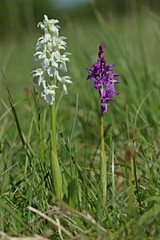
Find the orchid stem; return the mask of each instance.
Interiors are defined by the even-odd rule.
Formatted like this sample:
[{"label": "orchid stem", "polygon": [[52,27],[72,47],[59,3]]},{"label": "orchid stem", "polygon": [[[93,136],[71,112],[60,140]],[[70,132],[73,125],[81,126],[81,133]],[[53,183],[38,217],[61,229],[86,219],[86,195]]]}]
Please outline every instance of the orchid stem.
[{"label": "orchid stem", "polygon": [[102,200],[102,205],[105,206],[106,202],[106,196],[107,180],[107,176],[106,172],[107,168],[106,163],[105,146],[104,137],[104,120],[103,113],[101,113],[100,126],[100,132],[101,148],[101,155],[100,172],[100,182],[101,186],[100,190],[101,188]]},{"label": "orchid stem", "polygon": [[57,152],[56,137],[56,109],[55,100],[53,104],[51,107],[51,133],[52,131],[51,140],[51,148],[52,146],[51,153],[51,166],[52,176],[53,186],[55,193],[56,197],[60,199],[62,199],[62,177],[59,163],[58,158]]}]

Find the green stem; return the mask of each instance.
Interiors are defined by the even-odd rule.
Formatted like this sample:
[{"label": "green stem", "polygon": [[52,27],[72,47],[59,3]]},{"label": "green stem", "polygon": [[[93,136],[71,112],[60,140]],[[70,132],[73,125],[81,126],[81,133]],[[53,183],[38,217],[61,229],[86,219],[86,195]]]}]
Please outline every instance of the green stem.
[{"label": "green stem", "polygon": [[134,171],[135,182],[137,197],[140,209],[141,214],[142,212],[141,197],[140,195],[138,181],[137,177],[136,164],[135,158],[133,159]]},{"label": "green stem", "polygon": [[58,158],[57,152],[56,137],[56,111],[55,100],[53,104],[51,107],[51,123],[52,137],[51,142],[52,146],[51,155],[51,166],[52,174],[53,186],[55,193],[56,197],[60,199],[62,199],[62,177],[59,163]]},{"label": "green stem", "polygon": [[135,180],[135,173],[134,164],[134,160],[132,156],[131,161],[131,181],[134,182]]},{"label": "green stem", "polygon": [[132,215],[133,215],[135,211],[134,196],[135,187],[134,184],[135,179],[134,170],[134,164],[133,155],[130,160],[130,162],[131,166],[130,164],[131,169],[130,174],[130,182],[129,195],[128,202],[129,210],[129,214]]},{"label": "green stem", "polygon": [[105,206],[106,202],[106,194],[107,180],[106,167],[107,169],[106,162],[105,148],[104,135],[104,120],[103,113],[101,113],[100,126],[100,131],[101,147],[101,157],[100,174],[100,182],[101,186],[102,202],[103,206]]},{"label": "green stem", "polygon": [[133,207],[134,205],[134,193],[136,194],[140,209],[140,212],[142,212],[141,199],[141,197],[139,191],[139,187],[137,177],[136,168],[136,164],[135,159],[133,156],[131,159],[131,178],[130,195],[129,200],[130,210],[131,208],[130,212],[133,208],[133,212],[135,212],[135,208]]}]

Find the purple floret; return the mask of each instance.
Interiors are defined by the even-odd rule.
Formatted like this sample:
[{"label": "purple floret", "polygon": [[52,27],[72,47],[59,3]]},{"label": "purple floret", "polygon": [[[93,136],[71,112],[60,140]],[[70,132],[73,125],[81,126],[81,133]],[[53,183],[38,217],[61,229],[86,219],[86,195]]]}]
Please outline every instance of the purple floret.
[{"label": "purple floret", "polygon": [[103,54],[104,52],[104,46],[102,43],[99,47],[98,59],[97,62],[93,64],[91,68],[87,68],[87,72],[88,76],[87,79],[92,80],[94,83],[94,87],[95,89],[99,89],[99,91],[101,102],[101,108],[103,113],[107,113],[109,101],[113,101],[115,96],[119,94],[115,91],[114,84],[120,83],[119,82],[117,78],[119,75],[113,70],[114,64],[108,64],[107,65],[106,60]]}]

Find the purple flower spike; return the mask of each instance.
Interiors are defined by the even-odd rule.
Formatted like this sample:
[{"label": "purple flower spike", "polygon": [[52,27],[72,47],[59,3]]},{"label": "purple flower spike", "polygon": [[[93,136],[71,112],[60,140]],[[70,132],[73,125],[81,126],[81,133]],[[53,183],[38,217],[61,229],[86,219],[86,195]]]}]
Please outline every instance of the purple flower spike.
[{"label": "purple flower spike", "polygon": [[113,70],[114,64],[108,64],[107,65],[106,60],[103,54],[104,52],[104,46],[102,43],[99,47],[98,59],[97,62],[93,64],[91,68],[87,68],[87,72],[88,76],[87,79],[92,80],[94,83],[94,87],[95,89],[99,89],[99,93],[101,101],[101,105],[102,113],[107,113],[109,102],[109,101],[113,101],[115,96],[119,94],[115,91],[114,84],[120,83],[119,82],[117,78],[119,75]]}]

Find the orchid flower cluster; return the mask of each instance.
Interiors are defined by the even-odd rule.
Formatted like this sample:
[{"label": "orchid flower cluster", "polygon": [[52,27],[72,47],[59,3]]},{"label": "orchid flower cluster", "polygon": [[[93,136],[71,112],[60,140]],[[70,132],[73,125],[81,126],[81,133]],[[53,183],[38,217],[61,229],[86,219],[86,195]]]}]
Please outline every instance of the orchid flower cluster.
[{"label": "orchid flower cluster", "polygon": [[113,69],[113,67],[116,65],[112,64],[108,64],[107,65],[106,60],[103,54],[104,52],[104,46],[101,44],[99,47],[99,51],[98,58],[97,62],[92,65],[92,68],[88,68],[87,71],[88,75],[87,79],[92,80],[94,83],[94,87],[95,89],[99,89],[99,93],[101,101],[101,105],[102,113],[107,113],[109,102],[114,100],[114,98],[118,93],[115,91],[114,84],[119,83],[118,79],[116,78],[120,75],[116,73],[115,73]]},{"label": "orchid flower cluster", "polygon": [[60,26],[58,25],[59,21],[54,19],[49,20],[45,14],[43,22],[39,22],[37,26],[41,28],[44,32],[44,35],[39,38],[37,42],[36,48],[36,52],[34,55],[39,64],[40,68],[33,71],[33,75],[36,90],[39,87],[41,90],[41,96],[45,99],[48,104],[52,105],[55,100],[55,91],[59,86],[60,83],[63,88],[63,92],[67,94],[67,86],[65,85],[72,83],[70,76],[62,76],[61,74],[68,71],[67,70],[66,62],[69,62],[69,57],[70,53],[68,52],[61,53],[61,51],[64,51],[67,45],[65,41],[66,37],[59,36],[59,30]]}]

